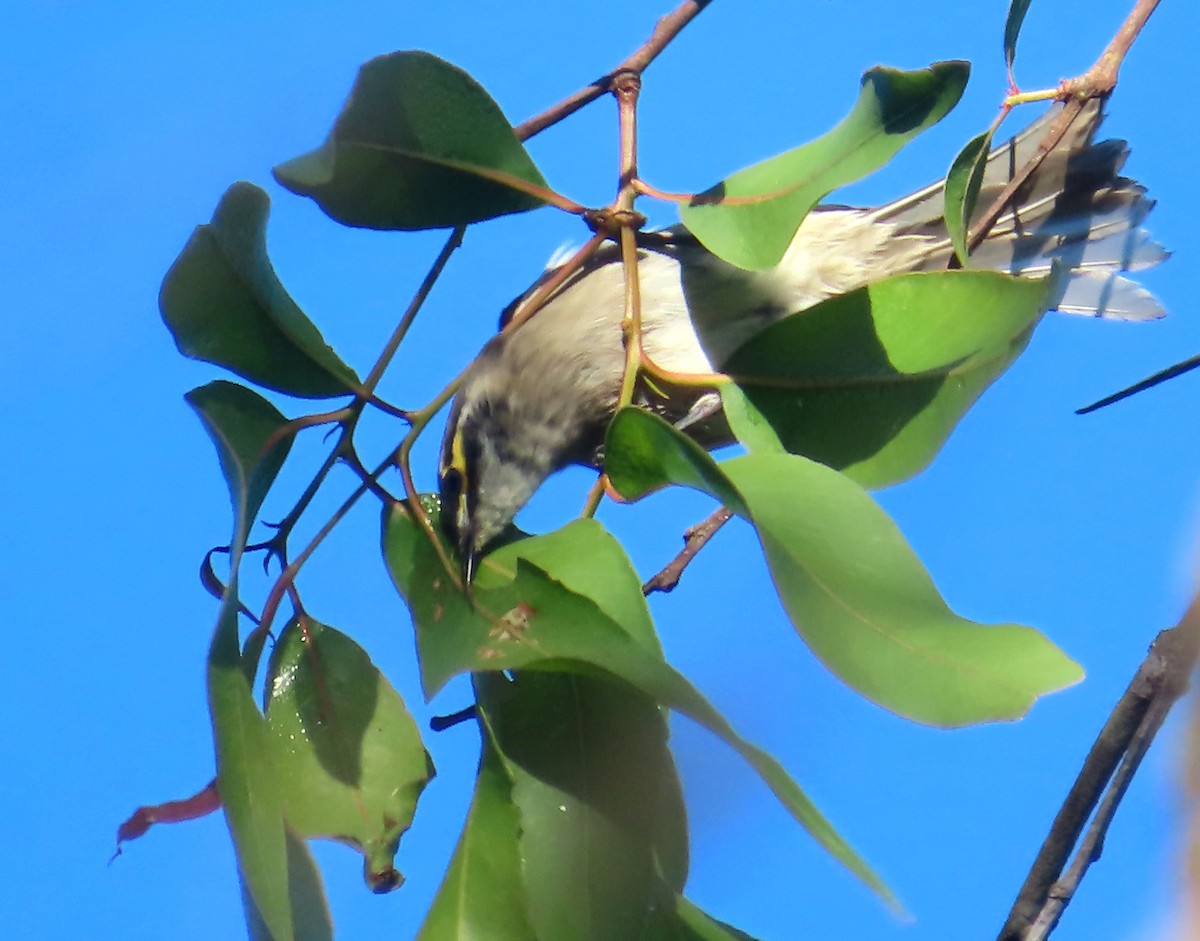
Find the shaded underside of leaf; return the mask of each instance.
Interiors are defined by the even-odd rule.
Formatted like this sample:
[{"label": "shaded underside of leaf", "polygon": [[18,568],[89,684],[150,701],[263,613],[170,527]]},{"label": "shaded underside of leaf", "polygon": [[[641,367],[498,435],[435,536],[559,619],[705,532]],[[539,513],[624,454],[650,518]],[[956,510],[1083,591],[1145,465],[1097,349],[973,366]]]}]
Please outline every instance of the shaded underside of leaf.
[{"label": "shaded underside of leaf", "polygon": [[272,654],[267,683],[269,694],[267,720],[290,828],[304,838],[336,838],[363,853],[365,877],[370,888],[378,893],[397,887],[403,879],[392,864],[400,838],[411,824],[418,798],[434,772],[418,729],[398,693],[382,676],[362,648],[341,632],[306,618],[292,621],[282,632]]},{"label": "shaded underside of leaf", "polygon": [[[241,547],[269,489],[286,458],[292,442],[291,436],[276,434],[287,424],[287,419],[271,403],[251,390],[232,382],[217,380],[186,393],[185,399],[197,414],[217,449],[219,462],[231,496],[236,528],[233,543]],[[267,445],[274,437],[274,443],[268,450]]]},{"label": "shaded underside of leaf", "polygon": [[182,355],[221,366],[259,385],[299,397],[320,398],[350,394],[360,384],[357,375],[335,353],[279,281],[267,255],[265,230],[269,206],[268,196],[256,186],[244,182],[233,184],[221,199],[211,223],[198,226],[165,277],[159,297],[161,314]]},{"label": "shaded underside of leaf", "polygon": [[871,487],[889,486],[920,471],[933,459],[965,412],[1023,349],[1052,296],[1053,284],[989,271],[948,271],[899,275],[832,298],[770,326],[736,351],[725,366],[739,388],[722,390],[732,428],[742,442],[755,450],[786,450],[824,463]]},{"label": "shaded underside of leaf", "polygon": [[[621,682],[589,676],[523,671],[509,679],[498,673],[477,675],[476,686],[482,723],[513,782],[512,799],[519,812],[523,885],[537,937],[579,941],[641,937],[661,895],[657,874],[662,853],[670,854],[678,891],[686,875],[686,829],[679,786],[667,744],[666,718],[649,698]],[[670,847],[658,844],[662,834],[670,835]]]},{"label": "shaded underside of leaf", "polygon": [[426,52],[402,51],[374,58],[361,68],[349,98],[322,147],[280,165],[274,172],[278,181],[292,192],[313,198],[330,217],[350,226],[407,230],[454,226],[540,207],[544,202],[527,190],[547,185],[493,98],[466,72]]}]

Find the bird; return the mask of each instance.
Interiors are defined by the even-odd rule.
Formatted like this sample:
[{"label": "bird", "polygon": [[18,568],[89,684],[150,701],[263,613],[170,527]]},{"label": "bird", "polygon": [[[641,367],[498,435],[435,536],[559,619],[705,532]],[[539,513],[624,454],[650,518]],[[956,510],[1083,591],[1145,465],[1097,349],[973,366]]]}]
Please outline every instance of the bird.
[{"label": "bird", "polygon": [[[602,468],[605,429],[616,412],[624,370],[624,273],[619,247],[608,242],[562,283],[535,315],[506,330],[516,308],[559,270],[552,266],[504,311],[500,330],[467,368],[449,411],[438,467],[442,530],[458,554],[465,583],[470,584],[481,557],[549,475],[572,464]],[[705,375],[718,372],[738,347],[768,326],[828,298],[890,275],[952,268],[955,256],[944,218],[944,179],[875,209],[820,204],[804,218],[779,264],[763,271],[743,270],[717,258],[681,225],[639,238],[638,256],[643,350],[651,361],[670,372]],[[971,252],[969,266],[1032,277],[1048,274],[1054,264],[1065,270],[1052,307],[1064,312],[1127,320],[1154,320],[1165,313],[1150,293],[1117,272],[1143,270],[1169,256],[1140,226],[1154,204],[1143,186],[1120,174],[1130,150],[1124,140],[1093,141],[1104,114],[1104,101],[1087,101],[1063,136],[1013,195],[983,241]],[[683,396],[640,383],[633,403],[655,411],[709,449],[733,442],[715,391],[702,389]],[[1062,107],[1061,103],[988,155],[976,206],[988,207],[1036,151]]]}]

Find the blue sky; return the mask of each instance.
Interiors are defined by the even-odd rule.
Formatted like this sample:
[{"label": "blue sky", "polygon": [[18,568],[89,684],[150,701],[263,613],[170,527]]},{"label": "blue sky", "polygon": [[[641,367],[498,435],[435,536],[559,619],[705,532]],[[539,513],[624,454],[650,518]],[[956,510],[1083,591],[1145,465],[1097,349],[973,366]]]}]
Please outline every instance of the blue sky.
[{"label": "blue sky", "polygon": [[[115,827],[136,805],[188,795],[213,774],[202,670],[215,608],[195,579],[202,552],[228,538],[228,502],[208,440],[180,396],[219,373],[178,357],[156,311],[157,285],[194,225],[207,220],[224,188],[241,178],[266,186],[274,202],[269,241],[279,275],[347,361],[368,368],[442,239],[439,235],[384,235],[344,230],[271,182],[270,167],[319,143],[364,60],[400,48],[427,48],[472,72],[517,122],[610,68],[643,39],[670,2],[280,3],[12,0],[0,44],[3,206],[0,210],[0,369],[9,457],[0,467],[0,560],[11,644],[0,668],[4,704],[6,933],[15,938],[232,939],[243,931],[230,843],[220,817],[153,832],[109,866]],[[813,845],[737,758],[705,733],[680,721],[673,738],[691,809],[694,900],[765,940],[815,936],[929,941],[994,935],[1083,754],[1157,631],[1175,622],[1190,595],[1200,506],[1200,443],[1192,419],[1200,374],[1083,419],[1073,409],[1200,349],[1192,276],[1200,251],[1191,223],[1200,213],[1191,156],[1200,145],[1182,77],[1200,27],[1195,4],[1165,2],[1126,63],[1104,133],[1131,140],[1129,171],[1160,201],[1148,225],[1175,257],[1142,279],[1173,315],[1149,326],[1048,318],[1017,365],[980,401],[927,474],[880,495],[957,611],[980,621],[1018,621],[1039,627],[1088,668],[1086,683],[1039,703],[1024,722],[946,733],[918,727],[865,703],[824,672],[798,641],[773,597],[751,533],[728,526],[671,595],[653,602],[670,658],[753,740],[773,751],[897,891],[917,920],[900,923]],[[1000,41],[1007,2],[715,2],[648,73],[642,99],[641,164],[646,179],[665,190],[698,190],[733,170],[822,133],[851,106],[861,71],[877,63],[912,68],[950,57],[973,61],[974,78],[958,110],[882,172],[836,199],[875,204],[940,176],[963,141],[989,124],[1005,87]],[[575,220],[547,212],[498,221],[471,232],[382,388],[390,401],[424,403],[493,331],[496,315],[562,244],[583,239]],[[1131,789],[1104,852],[1055,938],[1164,939],[1178,887],[1183,722],[1177,716]],[[439,773],[397,858],[409,884],[383,899],[362,888],[358,858],[338,845],[317,847],[342,939],[410,938],[436,888],[470,792],[477,738],[463,726],[430,738]],[[408,621],[378,562],[375,510],[365,507],[340,529],[304,576],[312,613],[359,638],[421,720],[466,704],[461,683],[426,706],[417,689]],[[1130,0],[1034,0],[1019,50],[1016,75],[1026,89],[1047,86],[1088,66],[1123,19]],[[615,110],[603,101],[530,145],[550,181],[578,201],[599,205],[614,190]],[[643,572],[656,570],[709,507],[698,495],[664,495],[639,508],[602,511]],[[568,472],[551,482],[522,518],[527,528],[552,528],[578,511],[588,479]],[[319,459],[318,444],[298,452],[275,493],[301,485]],[[384,422],[365,428],[366,454],[385,454],[396,432]],[[423,486],[433,486],[434,460],[429,443],[416,456]],[[353,486],[340,476],[321,506],[330,511]]]}]

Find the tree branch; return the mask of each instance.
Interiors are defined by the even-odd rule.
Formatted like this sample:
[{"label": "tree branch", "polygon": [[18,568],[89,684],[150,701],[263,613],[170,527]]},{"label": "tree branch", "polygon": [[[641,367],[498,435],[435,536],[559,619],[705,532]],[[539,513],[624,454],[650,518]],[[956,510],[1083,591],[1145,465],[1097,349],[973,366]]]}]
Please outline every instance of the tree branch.
[{"label": "tree branch", "polygon": [[[1099,858],[1104,838],[1126,789],[1172,705],[1183,695],[1200,651],[1200,597],[1199,593],[1178,625],[1159,634],[1123,696],[1116,704],[1059,812],[998,937],[998,941],[1042,941],[1052,931],[1092,863]],[[1080,841],[1066,875],[1062,874],[1076,842]],[[1078,839],[1094,810],[1095,815],[1082,841]]]},{"label": "tree branch", "polygon": [[[989,206],[971,232],[968,247],[973,250],[984,240],[1016,192],[1040,164],[1046,155],[1056,146],[1078,115],[1087,99],[1107,96],[1115,86],[1119,69],[1132,44],[1161,0],[1137,0],[1134,7],[1108,46],[1093,65],[1083,75],[1061,82],[1057,96],[1067,104],[1049,129],[1032,158],[1018,171],[1010,182]],[[1005,107],[1010,109],[1011,101]]]},{"label": "tree branch", "polygon": [[676,587],[685,569],[702,548],[733,515],[727,508],[721,507],[702,522],[688,529],[684,534],[685,546],[672,561],[643,585],[643,594],[647,596],[655,591],[670,592]]},{"label": "tree branch", "polygon": [[651,36],[643,45],[607,74],[574,93],[540,114],[527,120],[514,129],[519,140],[525,140],[566,118],[581,108],[612,90],[615,79],[623,73],[641,74],[690,21],[706,8],[712,0],[686,0],[678,8],[658,21]]}]

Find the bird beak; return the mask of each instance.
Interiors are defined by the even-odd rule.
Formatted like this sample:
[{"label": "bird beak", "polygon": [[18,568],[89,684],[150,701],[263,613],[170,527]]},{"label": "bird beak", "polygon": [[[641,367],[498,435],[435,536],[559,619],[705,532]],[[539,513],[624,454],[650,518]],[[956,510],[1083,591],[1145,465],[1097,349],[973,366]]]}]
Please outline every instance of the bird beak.
[{"label": "bird beak", "polygon": [[464,587],[469,589],[473,581],[479,559],[479,551],[473,548],[466,548],[460,554],[461,575],[462,574]]}]

